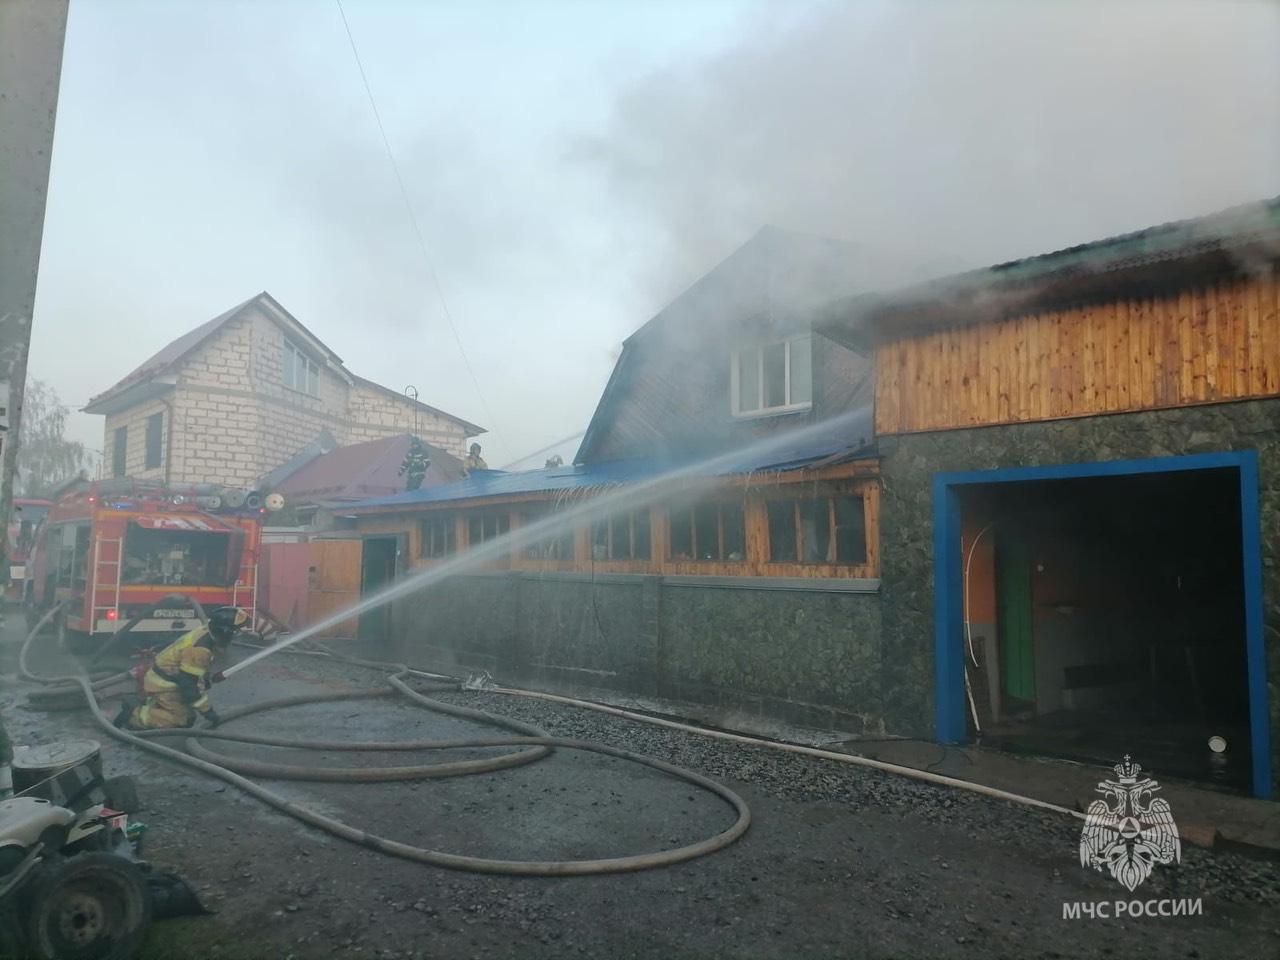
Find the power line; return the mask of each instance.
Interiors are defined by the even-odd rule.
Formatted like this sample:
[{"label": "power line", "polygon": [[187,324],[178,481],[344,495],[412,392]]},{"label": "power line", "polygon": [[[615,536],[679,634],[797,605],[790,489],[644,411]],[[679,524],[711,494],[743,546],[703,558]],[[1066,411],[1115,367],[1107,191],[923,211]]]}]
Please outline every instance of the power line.
[{"label": "power line", "polygon": [[422,256],[440,305],[457,345],[465,367],[472,380],[488,421],[496,427],[496,422],[465,349],[456,324],[447,303],[435,268],[388,137],[341,0],[335,0],[386,154],[393,172]]}]

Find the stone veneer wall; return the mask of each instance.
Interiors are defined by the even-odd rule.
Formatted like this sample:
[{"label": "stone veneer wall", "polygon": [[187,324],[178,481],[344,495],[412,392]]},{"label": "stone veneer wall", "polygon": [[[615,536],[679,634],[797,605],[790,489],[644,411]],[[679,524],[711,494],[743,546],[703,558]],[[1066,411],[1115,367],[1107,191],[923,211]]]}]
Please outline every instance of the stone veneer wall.
[{"label": "stone veneer wall", "polygon": [[1274,777],[1280,789],[1280,400],[1273,399],[1067,420],[880,437],[882,491],[881,512],[883,631],[883,701],[887,725],[893,732],[930,736],[934,727],[934,620],[932,481],[934,473],[1115,460],[1141,459],[1221,451],[1257,450],[1259,457],[1264,616]]},{"label": "stone veneer wall", "polygon": [[393,638],[385,654],[416,666],[465,670],[487,669],[501,679],[546,688],[603,687],[629,694],[691,701],[706,707],[705,719],[722,721],[747,716],[859,733],[880,730],[878,641],[880,605],[873,581],[847,582],[832,589],[779,589],[735,579],[728,585],[710,585],[711,578],[561,574],[506,572],[456,576],[398,602],[393,615]]}]

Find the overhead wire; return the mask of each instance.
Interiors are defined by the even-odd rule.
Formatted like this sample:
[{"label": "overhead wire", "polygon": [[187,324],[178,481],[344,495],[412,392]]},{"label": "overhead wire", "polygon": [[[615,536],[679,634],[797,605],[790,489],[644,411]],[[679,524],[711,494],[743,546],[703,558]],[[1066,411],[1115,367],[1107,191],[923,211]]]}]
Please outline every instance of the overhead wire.
[{"label": "overhead wire", "polygon": [[412,203],[398,163],[391,145],[361,57],[341,0],[335,0],[354,59],[383,145],[435,293],[459,351],[464,365],[471,379],[486,416],[496,430],[497,423],[466,350],[443,290],[438,274]]}]

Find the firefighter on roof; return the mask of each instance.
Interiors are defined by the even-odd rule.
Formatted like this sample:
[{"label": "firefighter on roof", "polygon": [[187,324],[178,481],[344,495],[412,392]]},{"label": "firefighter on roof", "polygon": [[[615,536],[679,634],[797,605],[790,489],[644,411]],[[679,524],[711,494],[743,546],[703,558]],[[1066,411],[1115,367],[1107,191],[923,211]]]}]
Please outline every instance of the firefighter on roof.
[{"label": "firefighter on roof", "polygon": [[463,459],[464,473],[468,473],[472,470],[479,469],[488,469],[488,465],[481,455],[481,445],[473,442],[470,446],[468,456]]},{"label": "firefighter on roof", "polygon": [[147,695],[146,702],[130,711],[127,704],[116,718],[116,725],[129,729],[146,729],[188,727],[193,725],[197,715],[201,715],[209,726],[217,726],[220,720],[208,697],[207,691],[211,679],[210,670],[215,654],[224,652],[237,632],[248,625],[248,615],[237,607],[222,607],[211,613],[207,626],[200,626],[184,635],[161,651],[144,677],[144,691]]}]

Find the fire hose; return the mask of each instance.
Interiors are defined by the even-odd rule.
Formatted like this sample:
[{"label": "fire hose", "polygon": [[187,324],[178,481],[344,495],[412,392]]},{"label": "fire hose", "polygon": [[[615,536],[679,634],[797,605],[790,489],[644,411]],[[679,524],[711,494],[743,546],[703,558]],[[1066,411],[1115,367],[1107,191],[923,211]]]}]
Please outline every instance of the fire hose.
[{"label": "fire hose", "polygon": [[[28,669],[28,652],[43,626],[61,607],[53,607],[29,632],[19,652],[19,672],[23,679],[60,690],[78,686],[98,725],[111,737],[226,782],[286,814],[337,837],[401,859],[470,872],[524,876],[577,876],[629,872],[677,864],[723,849],[743,835],[750,825],[750,811],[743,799],[728,788],[698,773],[637,753],[589,741],[551,737],[532,725],[429,698],[405,684],[404,677],[418,673],[402,664],[382,664],[390,670],[387,690],[348,690],[285,698],[225,711],[224,721],[278,708],[318,702],[399,694],[419,707],[517,730],[525,735],[442,741],[372,742],[306,741],[209,730],[128,731],[115,727],[98,706],[97,690],[126,677],[128,673],[93,682],[85,674],[44,677]],[[546,757],[553,748],[580,750],[636,762],[692,784],[721,798],[734,809],[737,818],[731,826],[706,840],[654,853],[600,859],[532,861],[494,859],[454,854],[411,845],[374,834],[290,800],[241,775],[237,770],[279,779],[335,780],[370,782],[481,773],[507,768]],[[217,739],[304,749],[391,751],[517,746],[523,750],[490,758],[441,764],[382,768],[316,768],[233,759],[200,747],[197,739]],[[154,742],[155,736],[186,735],[188,753]]]}]

